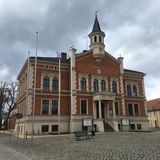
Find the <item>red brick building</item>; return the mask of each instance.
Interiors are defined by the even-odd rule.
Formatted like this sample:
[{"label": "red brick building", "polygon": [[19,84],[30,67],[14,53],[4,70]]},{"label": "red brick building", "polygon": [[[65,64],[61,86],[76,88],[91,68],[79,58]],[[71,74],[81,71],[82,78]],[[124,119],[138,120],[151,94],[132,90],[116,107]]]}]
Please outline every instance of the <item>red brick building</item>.
[{"label": "red brick building", "polygon": [[[125,130],[148,130],[149,124],[145,112],[145,104],[144,73],[123,68],[123,57],[115,58],[105,50],[104,38],[106,34],[101,29],[96,15],[92,32],[89,34],[90,42],[89,50],[84,51],[81,53],[77,53],[75,48],[70,49],[70,58],[67,58],[67,53],[61,53],[61,58],[51,57],[37,57],[36,78],[36,83],[34,83],[35,77],[35,57],[29,57],[18,75],[19,87],[17,106],[18,112],[24,114],[19,124],[21,134],[25,132],[31,133],[32,129],[32,112],[34,115],[34,133],[37,134],[44,132],[58,132],[58,128],[60,132],[72,132],[76,130],[82,130],[82,118],[93,118],[97,131],[107,131],[110,126],[114,131]],[[34,104],[34,84],[36,84],[35,106]]]}]

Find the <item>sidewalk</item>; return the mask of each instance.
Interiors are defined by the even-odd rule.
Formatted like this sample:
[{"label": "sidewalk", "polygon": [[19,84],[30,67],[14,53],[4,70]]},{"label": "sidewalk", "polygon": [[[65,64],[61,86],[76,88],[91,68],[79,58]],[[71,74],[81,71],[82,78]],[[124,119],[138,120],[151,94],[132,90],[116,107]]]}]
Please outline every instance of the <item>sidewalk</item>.
[{"label": "sidewalk", "polygon": [[23,156],[23,155],[8,147],[7,147],[0,143],[0,160],[31,160],[31,159],[25,156]]}]

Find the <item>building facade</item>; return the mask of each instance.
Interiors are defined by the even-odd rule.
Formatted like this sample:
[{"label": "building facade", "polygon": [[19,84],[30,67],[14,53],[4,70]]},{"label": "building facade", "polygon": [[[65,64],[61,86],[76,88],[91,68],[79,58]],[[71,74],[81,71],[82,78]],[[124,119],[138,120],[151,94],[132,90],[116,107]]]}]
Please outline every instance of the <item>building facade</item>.
[{"label": "building facade", "polygon": [[147,101],[147,110],[148,116],[150,127],[155,128],[160,128],[160,98],[156,98],[158,99],[152,99],[154,100]]},{"label": "building facade", "polygon": [[[75,48],[70,48],[70,56],[68,59],[66,53],[61,53],[61,58],[53,57],[37,57],[37,65],[35,65],[35,57],[29,57],[18,75],[19,87],[17,103],[17,111],[23,115],[21,119],[17,121],[15,130],[23,134],[26,132],[29,134],[34,130],[34,134],[40,134],[44,132],[51,133],[58,132],[65,133],[82,130],[82,119],[87,118],[93,119],[94,124],[96,131],[107,131],[111,127],[114,131],[127,130],[148,130],[149,124],[146,116],[145,103],[144,73],[123,68],[123,57],[115,58],[105,50],[104,38],[106,34],[101,29],[96,15],[92,31],[89,35],[90,41],[89,50],[85,50],[81,53],[77,53]],[[35,86],[35,93],[34,90],[34,84]]]}]

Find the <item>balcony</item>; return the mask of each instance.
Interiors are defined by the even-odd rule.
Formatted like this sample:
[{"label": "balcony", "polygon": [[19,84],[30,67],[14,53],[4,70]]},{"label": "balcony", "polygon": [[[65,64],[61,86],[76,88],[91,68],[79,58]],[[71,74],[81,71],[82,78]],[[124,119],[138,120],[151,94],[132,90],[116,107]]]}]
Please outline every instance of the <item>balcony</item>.
[{"label": "balcony", "polygon": [[115,100],[115,95],[117,94],[109,91],[100,91],[102,92],[97,92],[93,95],[93,99],[94,101],[101,100]]}]

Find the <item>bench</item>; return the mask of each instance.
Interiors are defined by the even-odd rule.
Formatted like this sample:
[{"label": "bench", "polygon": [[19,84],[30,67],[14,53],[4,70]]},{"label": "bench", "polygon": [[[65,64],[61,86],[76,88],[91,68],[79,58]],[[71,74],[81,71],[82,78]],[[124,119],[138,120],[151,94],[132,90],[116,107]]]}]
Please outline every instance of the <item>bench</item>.
[{"label": "bench", "polygon": [[76,131],[74,132],[76,139],[76,141],[80,141],[81,139],[81,137],[85,137],[86,140],[89,140],[92,135],[90,133],[89,135],[87,131]]}]

